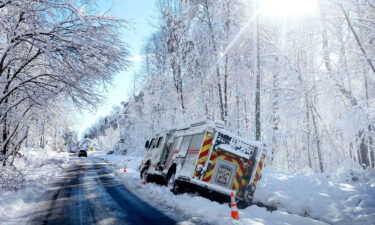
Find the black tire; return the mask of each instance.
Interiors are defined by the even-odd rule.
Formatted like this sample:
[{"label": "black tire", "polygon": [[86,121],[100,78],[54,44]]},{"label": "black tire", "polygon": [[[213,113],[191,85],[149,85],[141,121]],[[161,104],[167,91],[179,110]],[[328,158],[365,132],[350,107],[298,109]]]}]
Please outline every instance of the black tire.
[{"label": "black tire", "polygon": [[175,194],[181,193],[180,192],[180,191],[178,183],[175,178],[176,172],[174,171],[172,171],[167,178],[167,186],[169,190]]},{"label": "black tire", "polygon": [[142,168],[140,175],[140,178],[145,180],[147,183],[148,179],[148,171],[149,167],[147,164],[144,168],[143,166],[143,170]]}]

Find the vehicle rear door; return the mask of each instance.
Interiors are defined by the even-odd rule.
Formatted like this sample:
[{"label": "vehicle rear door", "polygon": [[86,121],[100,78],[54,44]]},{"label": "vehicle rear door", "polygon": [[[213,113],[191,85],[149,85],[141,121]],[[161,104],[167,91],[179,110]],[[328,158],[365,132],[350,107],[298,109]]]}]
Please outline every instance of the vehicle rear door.
[{"label": "vehicle rear door", "polygon": [[241,197],[246,190],[246,188],[250,181],[253,162],[248,159],[239,156],[220,148],[213,149],[213,151],[210,158],[210,162],[207,171],[204,175],[202,180],[228,189],[237,191],[237,196]]}]

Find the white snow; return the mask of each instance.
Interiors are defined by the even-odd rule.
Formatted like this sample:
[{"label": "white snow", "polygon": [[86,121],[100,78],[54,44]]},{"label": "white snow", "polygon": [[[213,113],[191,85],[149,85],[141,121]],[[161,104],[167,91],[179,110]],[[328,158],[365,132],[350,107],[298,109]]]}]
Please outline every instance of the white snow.
[{"label": "white snow", "polygon": [[332,224],[355,224],[362,225],[375,223],[375,177],[365,177],[359,173],[349,172],[344,172],[340,174],[333,175],[325,174],[292,174],[273,170],[265,168],[262,175],[262,179],[259,183],[254,200],[270,205],[276,205],[278,209],[301,215],[308,215],[313,218]]},{"label": "white snow", "polygon": [[27,224],[29,220],[41,202],[37,200],[44,192],[49,183],[55,179],[67,164],[66,164],[69,160],[68,153],[57,153],[53,151],[49,151],[37,149],[31,149],[22,151],[23,157],[16,160],[14,165],[25,174],[25,184],[24,188],[16,192],[0,188],[0,225],[16,224],[18,225],[23,224]]},{"label": "white snow", "polygon": [[[149,183],[145,185],[140,185],[138,166],[143,158],[113,155],[102,155],[98,154],[97,157],[112,163],[115,169],[115,174],[122,180],[124,185],[133,191],[144,200],[166,212],[165,208],[170,209],[168,213],[182,214],[188,218],[183,224],[191,224],[203,222],[214,224],[294,224],[298,225],[309,224],[342,224],[369,225],[375,223],[375,177],[370,178],[361,175],[355,176],[344,172],[335,176],[324,174],[291,174],[267,168],[263,170],[262,179],[258,185],[254,200],[267,204],[278,206],[278,211],[270,212],[264,208],[253,205],[245,209],[239,209],[240,220],[236,221],[230,218],[230,209],[227,204],[220,204],[196,195],[188,194],[175,195],[169,191],[167,187]],[[127,168],[127,173],[123,172],[125,161]]]},{"label": "white snow", "polygon": [[[309,174],[305,173],[295,174],[283,172],[268,168],[263,169],[262,179],[259,183],[255,195],[255,200],[268,205],[278,206],[278,210],[271,212],[262,207],[254,205],[244,209],[239,209],[240,221],[233,220],[230,216],[230,209],[227,204],[220,204],[194,194],[187,194],[175,195],[169,191],[167,187],[151,183],[142,186],[139,176],[138,168],[143,158],[138,155],[108,155],[98,152],[90,152],[89,156],[105,160],[113,165],[115,174],[123,184],[141,198],[173,218],[183,220],[180,224],[200,224],[204,223],[222,225],[226,224],[247,225],[259,225],[263,224],[276,225],[308,225],[312,224],[359,225],[370,225],[375,223],[375,176],[366,175],[360,171],[342,172],[334,175],[324,174]],[[67,153],[57,153],[49,151],[35,151],[31,150],[23,153],[33,164],[28,164],[22,158],[17,160],[17,167],[22,169],[26,176],[25,188],[17,192],[0,189],[0,224],[26,224],[39,204],[37,200],[43,193],[50,182],[58,175],[69,160]]]},{"label": "white snow", "polygon": [[249,154],[246,154],[240,151],[237,151],[230,146],[231,145],[225,144],[221,144],[216,147],[219,149],[221,149],[230,153],[234,154],[243,158],[247,159],[249,158]]}]

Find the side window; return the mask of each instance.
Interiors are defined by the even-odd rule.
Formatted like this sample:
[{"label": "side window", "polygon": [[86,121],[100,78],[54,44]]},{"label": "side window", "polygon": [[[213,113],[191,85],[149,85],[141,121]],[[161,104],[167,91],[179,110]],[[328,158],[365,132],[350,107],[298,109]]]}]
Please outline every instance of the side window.
[{"label": "side window", "polygon": [[156,148],[160,147],[160,145],[163,139],[163,137],[159,137]]},{"label": "side window", "polygon": [[190,151],[194,151],[194,152],[198,153],[198,152],[201,147],[204,136],[204,135],[202,132],[201,134],[197,134],[193,135],[190,145],[188,150]]},{"label": "side window", "polygon": [[152,149],[154,144],[155,139],[154,138],[152,139],[151,140],[149,144],[149,149]]},{"label": "side window", "polygon": [[166,165],[169,165],[172,158],[176,150],[177,151],[178,151],[180,147],[182,137],[175,137],[172,145],[169,150],[168,155],[167,157],[166,155],[167,160],[166,161]]},{"label": "side window", "polygon": [[179,138],[174,138],[173,144],[172,145],[170,149],[170,152],[172,152],[176,150],[178,150],[179,146],[177,146],[179,142],[182,137],[177,137]]},{"label": "side window", "polygon": [[186,153],[190,144],[192,137],[192,135],[187,135],[189,136],[185,136],[183,139],[182,144],[180,149],[180,153],[178,154],[182,155],[186,155]]}]

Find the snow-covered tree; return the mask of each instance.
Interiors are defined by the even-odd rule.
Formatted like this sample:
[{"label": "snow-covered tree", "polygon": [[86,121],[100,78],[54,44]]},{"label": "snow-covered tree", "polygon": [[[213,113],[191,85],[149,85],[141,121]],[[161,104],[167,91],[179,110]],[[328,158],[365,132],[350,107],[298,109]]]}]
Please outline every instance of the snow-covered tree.
[{"label": "snow-covered tree", "polygon": [[13,157],[27,137],[30,119],[44,120],[41,118],[29,116],[35,110],[44,111],[48,105],[61,98],[69,98],[77,107],[92,107],[101,101],[100,89],[106,86],[114,73],[125,68],[127,64],[125,57],[129,54],[119,36],[119,29],[126,25],[124,21],[96,12],[91,1],[42,0],[38,1],[22,0],[0,0],[0,112],[1,136],[0,160],[4,166],[8,160]]},{"label": "snow-covered tree", "polygon": [[[129,99],[120,117],[123,124],[119,129],[128,147],[141,148],[144,140],[156,132],[174,127],[202,117],[208,117],[214,120],[224,120],[228,129],[242,136],[253,139],[259,138],[275,151],[273,166],[292,171],[306,169],[316,172],[323,172],[335,169],[340,165],[370,168],[375,166],[374,131],[374,82],[375,72],[373,68],[375,53],[375,5],[373,1],[346,0],[342,1],[330,0],[317,2],[317,6],[314,12],[306,15],[280,17],[258,10],[257,0],[247,1],[221,1],[205,0],[199,1],[169,0],[160,0],[158,5],[160,12],[158,28],[147,40],[142,51],[144,60],[136,79],[137,89]],[[260,106],[261,117],[256,113],[257,109],[256,105]],[[257,90],[260,90],[260,99],[256,100]],[[256,83],[260,74],[260,84]],[[256,119],[260,119],[260,127]]]}]

